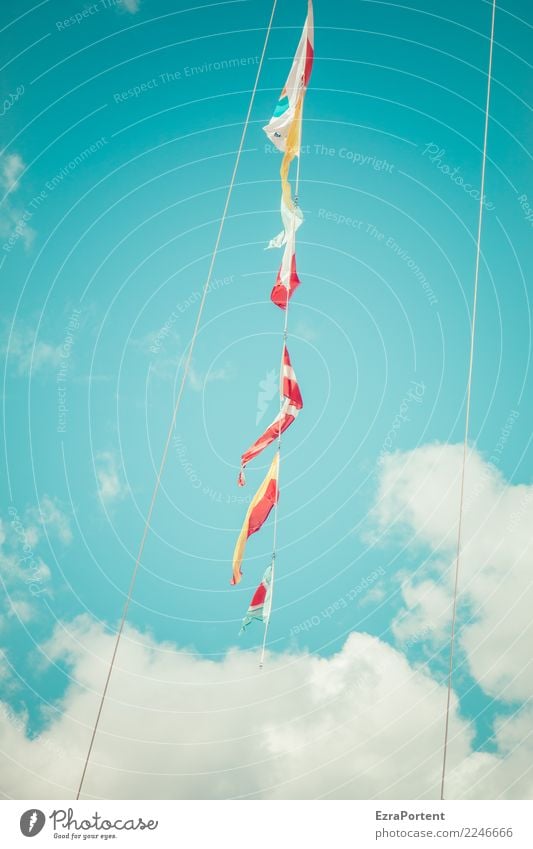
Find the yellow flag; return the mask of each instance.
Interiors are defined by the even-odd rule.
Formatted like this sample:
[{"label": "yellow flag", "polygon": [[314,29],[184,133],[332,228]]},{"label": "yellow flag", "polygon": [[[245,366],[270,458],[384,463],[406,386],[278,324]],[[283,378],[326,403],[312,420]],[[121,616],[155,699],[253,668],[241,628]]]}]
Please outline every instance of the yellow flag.
[{"label": "yellow flag", "polygon": [[253,498],[248,508],[243,525],[235,546],[233,558],[233,576],[231,582],[234,585],[240,582],[242,576],[241,567],[247,540],[250,536],[261,528],[279,498],[278,487],[279,452],[276,452],[270,467],[262,483]]},{"label": "yellow flag", "polygon": [[301,123],[303,99],[303,92],[299,98],[295,108],[295,114],[287,135],[286,147],[280,169],[280,173],[282,185],[282,193],[285,204],[291,211],[294,207],[291,192],[291,187],[288,181],[288,176],[290,165],[295,156],[300,154],[301,127]]}]

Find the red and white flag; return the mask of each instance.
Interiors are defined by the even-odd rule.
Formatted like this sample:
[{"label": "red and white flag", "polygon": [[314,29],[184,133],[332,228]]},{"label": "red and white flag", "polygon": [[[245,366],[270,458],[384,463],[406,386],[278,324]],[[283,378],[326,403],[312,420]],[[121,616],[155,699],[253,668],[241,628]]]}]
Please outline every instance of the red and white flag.
[{"label": "red and white flag", "polygon": [[290,360],[288,349],[284,345],[282,371],[280,384],[282,404],[279,414],[264,432],[241,457],[241,469],[238,479],[239,486],[245,486],[244,468],[247,464],[277,439],[292,423],[304,405],[295,373]]},{"label": "red and white flag", "polygon": [[282,262],[275,283],[271,293],[271,299],[273,303],[282,309],[286,309],[288,302],[300,283],[296,268],[295,243],[294,230],[286,242]]},{"label": "red and white flag", "polygon": [[314,56],[314,31],[313,8],[311,0],[308,0],[308,12],[290,71],[281,93],[273,115],[269,123],[263,128],[270,141],[280,150],[284,152],[287,148],[287,136],[297,114],[298,105],[302,102],[311,74]]},{"label": "red and white flag", "polygon": [[264,574],[261,582],[257,588],[253,596],[246,614],[243,620],[240,632],[241,635],[250,623],[255,619],[261,621],[266,624],[270,617],[272,598],[272,580],[273,566],[269,565]]}]

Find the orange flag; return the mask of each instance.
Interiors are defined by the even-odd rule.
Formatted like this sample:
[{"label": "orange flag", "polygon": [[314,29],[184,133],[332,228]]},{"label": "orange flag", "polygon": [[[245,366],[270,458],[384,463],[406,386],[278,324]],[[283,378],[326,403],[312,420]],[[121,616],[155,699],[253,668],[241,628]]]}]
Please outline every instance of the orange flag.
[{"label": "orange flag", "polygon": [[279,452],[276,452],[271,465],[262,483],[253,498],[248,508],[241,531],[236,543],[233,558],[233,576],[230,583],[235,585],[240,582],[242,575],[241,567],[247,539],[261,528],[279,498],[278,484]]}]

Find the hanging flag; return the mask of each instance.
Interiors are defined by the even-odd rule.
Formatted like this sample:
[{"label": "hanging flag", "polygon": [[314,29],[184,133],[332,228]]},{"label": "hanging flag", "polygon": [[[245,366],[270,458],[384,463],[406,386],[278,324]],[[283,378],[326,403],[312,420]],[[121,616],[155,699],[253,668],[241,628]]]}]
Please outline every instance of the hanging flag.
[{"label": "hanging flag", "polygon": [[240,582],[242,575],[241,567],[247,539],[262,527],[279,498],[278,483],[279,459],[279,452],[276,452],[266,476],[253,498],[248,508],[243,525],[235,546],[233,558],[233,576],[230,583],[235,585]]},{"label": "hanging flag", "polygon": [[274,420],[264,432],[241,457],[241,468],[238,478],[238,485],[245,486],[244,470],[247,464],[278,438],[292,423],[304,405],[294,370],[292,367],[287,347],[284,345],[282,371],[280,382],[281,398],[284,398],[280,411]]},{"label": "hanging flag", "polygon": [[281,265],[277,275],[275,284],[271,292],[271,299],[274,304],[282,309],[286,309],[288,302],[301,282],[299,279],[296,268],[295,243],[294,232],[287,241],[285,247]]},{"label": "hanging flag", "polygon": [[288,399],[285,399],[279,414],[272,423],[258,439],[242,456],[241,470],[239,475],[238,482],[241,487],[245,485],[244,469],[248,463],[262,452],[262,451],[276,440],[280,434],[284,433],[298,415],[299,409],[292,405]]},{"label": "hanging flag", "polygon": [[270,616],[271,606],[272,574],[273,570],[271,564],[266,570],[261,581],[254,594],[246,614],[243,620],[240,632],[242,634],[248,625],[255,619],[267,623]]},{"label": "hanging flag", "polygon": [[263,129],[275,146],[284,153],[280,171],[282,186],[282,193],[286,206],[290,209],[294,208],[288,176],[290,165],[293,159],[300,154],[302,113],[305,93],[311,75],[314,53],[314,29],[312,1],[308,1],[308,13],[290,72],[271,120]]},{"label": "hanging flag", "polygon": [[286,244],[292,233],[295,233],[303,222],[303,215],[301,211],[298,207],[288,208],[282,195],[281,204],[281,216],[283,225],[283,229],[277,236],[270,240],[266,249],[277,248],[281,247]]},{"label": "hanging flag", "polygon": [[[314,30],[312,1],[308,1],[308,13],[289,75],[283,88],[272,118],[263,129],[270,140],[280,151],[285,151],[287,146],[287,138],[297,110],[301,110],[302,100],[311,75],[314,52]],[[298,133],[298,153],[299,151],[299,131]]]},{"label": "hanging flag", "polygon": [[285,145],[285,150],[280,169],[280,173],[282,188],[282,196],[285,203],[291,210],[296,206],[292,198],[291,187],[288,178],[290,165],[293,159],[300,154],[300,147],[302,124],[303,92],[296,106],[294,117],[289,128]]},{"label": "hanging flag", "polygon": [[287,347],[285,344],[283,352],[282,377],[282,394],[298,411],[303,408],[303,400],[294,370],[291,363]]}]

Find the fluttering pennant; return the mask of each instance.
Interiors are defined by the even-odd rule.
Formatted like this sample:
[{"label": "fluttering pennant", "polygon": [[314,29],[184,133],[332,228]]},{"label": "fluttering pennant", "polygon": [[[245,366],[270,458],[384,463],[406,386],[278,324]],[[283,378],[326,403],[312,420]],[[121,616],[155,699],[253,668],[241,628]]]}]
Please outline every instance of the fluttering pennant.
[{"label": "fluttering pennant", "polygon": [[308,13],[288,78],[282,91],[272,118],[263,129],[270,140],[284,155],[280,169],[283,199],[289,210],[294,207],[288,176],[290,165],[293,159],[300,154],[302,114],[305,94],[311,74],[314,55],[314,28],[312,2],[308,1]]},{"label": "fluttering pennant", "polygon": [[261,621],[267,623],[269,619],[271,609],[272,569],[272,565],[269,565],[266,570],[261,581],[254,594],[242,623],[240,633],[243,633],[247,626],[254,620]]},{"label": "fluttering pennant", "polygon": [[248,508],[243,525],[235,546],[233,558],[233,576],[230,583],[234,585],[240,582],[242,575],[241,567],[247,540],[253,534],[260,530],[267,519],[272,509],[279,499],[278,483],[279,463],[279,452],[276,452],[269,469],[262,483],[253,498]]},{"label": "fluttering pennant", "polygon": [[286,244],[291,235],[298,229],[303,222],[303,216],[301,210],[296,207],[293,210],[286,206],[284,199],[282,195],[281,204],[281,216],[283,225],[283,229],[277,236],[270,240],[266,249],[277,248],[281,247]]},{"label": "fluttering pennant", "polygon": [[247,464],[278,438],[292,423],[304,405],[294,370],[291,363],[287,347],[285,344],[283,354],[282,373],[280,383],[282,405],[280,411],[272,423],[268,426],[264,432],[241,456],[241,468],[238,479],[239,486],[245,486],[244,470]]},{"label": "fluttering pennant", "polygon": [[290,401],[291,405],[295,407],[298,411],[303,408],[303,400],[294,370],[291,363],[287,347],[285,344],[283,352],[282,377],[282,393],[284,397]]},{"label": "fluttering pennant", "polygon": [[310,78],[312,68],[314,52],[314,37],[313,12],[311,0],[308,1],[308,14],[290,71],[271,119],[263,129],[270,140],[281,152],[286,150],[289,131]]},{"label": "fluttering pennant", "polygon": [[281,265],[277,275],[276,280],[271,292],[271,301],[277,306],[285,310],[292,296],[301,282],[298,276],[296,268],[295,243],[295,237],[293,232],[289,237],[285,246]]}]

